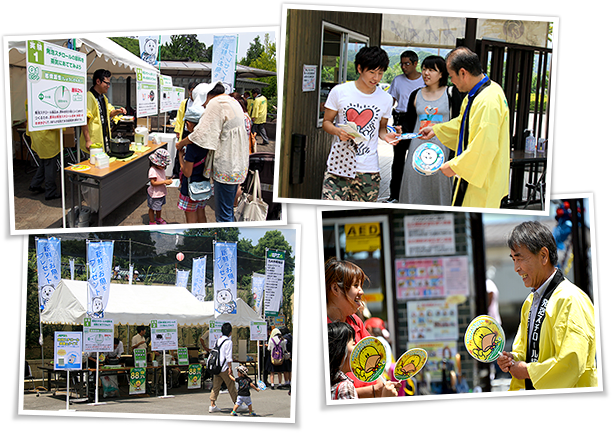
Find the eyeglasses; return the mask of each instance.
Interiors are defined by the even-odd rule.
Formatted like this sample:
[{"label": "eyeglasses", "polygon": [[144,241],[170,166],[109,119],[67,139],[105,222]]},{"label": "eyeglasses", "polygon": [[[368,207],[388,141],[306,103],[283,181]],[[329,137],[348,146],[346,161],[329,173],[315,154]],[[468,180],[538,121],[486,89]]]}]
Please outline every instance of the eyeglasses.
[{"label": "eyeglasses", "polygon": [[109,86],[111,85],[111,82],[109,81],[103,81],[101,82]]}]

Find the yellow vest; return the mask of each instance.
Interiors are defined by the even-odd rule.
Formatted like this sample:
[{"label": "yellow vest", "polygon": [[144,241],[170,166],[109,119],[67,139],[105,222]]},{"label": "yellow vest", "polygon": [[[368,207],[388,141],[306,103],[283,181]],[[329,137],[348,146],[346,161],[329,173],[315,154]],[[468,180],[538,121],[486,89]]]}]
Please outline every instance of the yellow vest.
[{"label": "yellow vest", "polygon": [[[92,144],[104,142],[100,110],[95,96],[88,90],[87,97],[87,123]],[[110,120],[110,112],[114,110],[114,106],[111,105],[105,95],[102,96],[106,104],[107,114],[108,135],[111,137]],[[81,131],[80,142],[80,147],[84,152],[89,153],[89,150],[87,149],[85,139],[83,134]]]},{"label": "yellow vest", "polygon": [[184,118],[186,110],[187,100],[186,98],[185,100],[181,101],[177,114],[174,131],[179,134],[179,138],[178,141],[182,140],[185,122]]},{"label": "yellow vest", "polygon": [[[596,350],[594,307],[587,295],[568,280],[564,280],[557,287],[548,302],[539,340],[539,357],[537,362],[527,364],[528,373],[535,389],[594,387],[598,386],[597,370],[595,362]],[[525,361],[528,344],[528,318],[534,294],[530,294],[522,306],[520,325],[512,347],[512,353],[515,360]],[[525,381],[513,378],[510,385],[510,391],[525,389]]]}]

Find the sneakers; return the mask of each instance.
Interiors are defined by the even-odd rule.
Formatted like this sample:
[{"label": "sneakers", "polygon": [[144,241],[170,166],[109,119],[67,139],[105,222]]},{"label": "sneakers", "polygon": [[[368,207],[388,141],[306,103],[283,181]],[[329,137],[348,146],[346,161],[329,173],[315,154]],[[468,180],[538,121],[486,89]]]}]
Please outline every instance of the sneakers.
[{"label": "sneakers", "polygon": [[154,221],[150,221],[149,224],[150,225],[156,225],[158,224]]},{"label": "sneakers", "polygon": [[232,409],[231,415],[236,416],[238,416],[238,414],[234,411]]},{"label": "sneakers", "polygon": [[220,412],[220,410],[216,405],[214,406],[209,406],[209,413]]},{"label": "sneakers", "polygon": [[254,411],[250,413],[250,416],[257,416],[257,415]]}]

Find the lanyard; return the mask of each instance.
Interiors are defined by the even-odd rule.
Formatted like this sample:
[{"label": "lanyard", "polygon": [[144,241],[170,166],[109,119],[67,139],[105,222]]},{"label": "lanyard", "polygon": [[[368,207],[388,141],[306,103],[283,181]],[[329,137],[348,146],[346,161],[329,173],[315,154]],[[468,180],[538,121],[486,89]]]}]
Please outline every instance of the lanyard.
[{"label": "lanyard", "polygon": [[489,81],[489,77],[485,74],[483,78],[472,88],[468,94],[468,102],[462,119],[460,132],[459,141],[457,149],[457,156],[461,155],[463,148],[463,140],[465,127],[467,118],[468,118],[471,105],[477,94],[484,84]]}]

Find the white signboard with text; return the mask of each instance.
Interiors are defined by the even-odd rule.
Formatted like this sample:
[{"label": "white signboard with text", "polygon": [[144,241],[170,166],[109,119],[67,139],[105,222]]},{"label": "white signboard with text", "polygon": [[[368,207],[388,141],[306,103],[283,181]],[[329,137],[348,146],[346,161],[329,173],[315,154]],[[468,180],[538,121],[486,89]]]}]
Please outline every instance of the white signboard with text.
[{"label": "white signboard with text", "polygon": [[137,85],[136,89],[137,109],[137,118],[145,117],[158,114],[158,86],[157,82],[158,80],[157,76],[154,72],[137,68]]},{"label": "white signboard with text", "polygon": [[153,351],[172,350],[178,350],[178,335],[177,320],[151,320],[150,324],[151,332],[151,348]]},{"label": "white signboard with text", "polygon": [[27,87],[28,127],[30,131],[37,131],[86,125],[87,120],[86,76],[87,72],[86,56],[79,52],[42,41],[27,40]]}]

